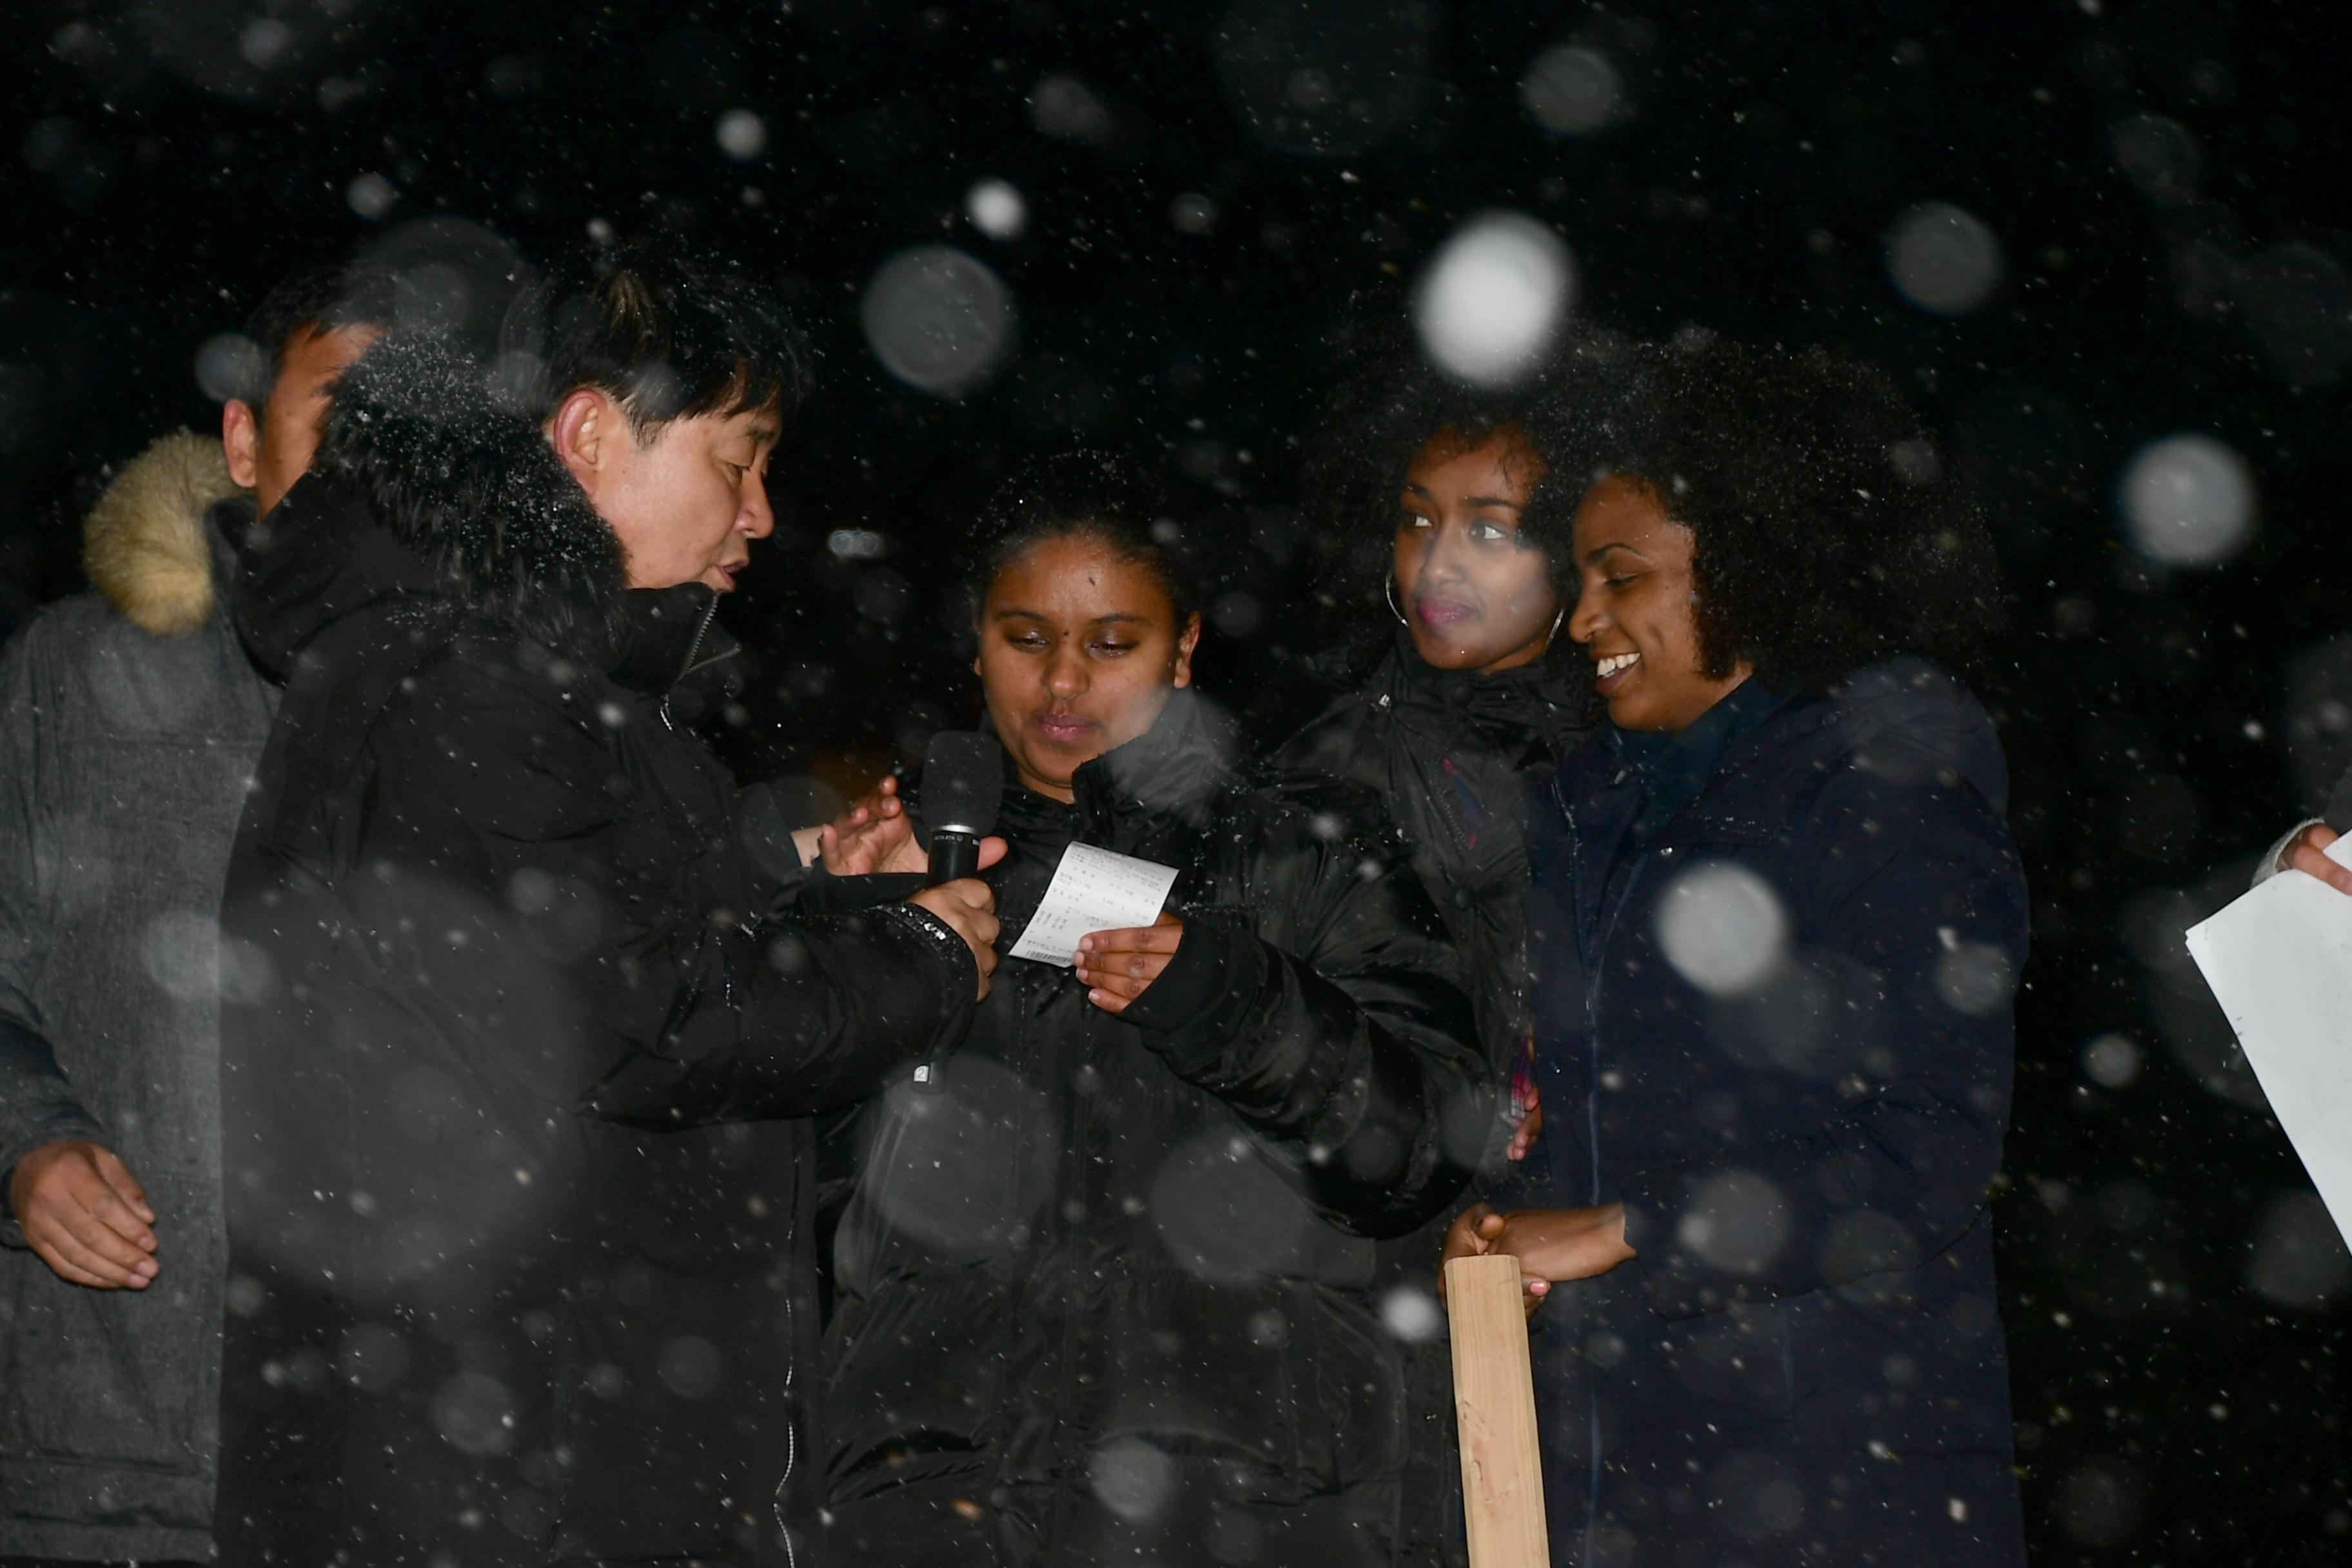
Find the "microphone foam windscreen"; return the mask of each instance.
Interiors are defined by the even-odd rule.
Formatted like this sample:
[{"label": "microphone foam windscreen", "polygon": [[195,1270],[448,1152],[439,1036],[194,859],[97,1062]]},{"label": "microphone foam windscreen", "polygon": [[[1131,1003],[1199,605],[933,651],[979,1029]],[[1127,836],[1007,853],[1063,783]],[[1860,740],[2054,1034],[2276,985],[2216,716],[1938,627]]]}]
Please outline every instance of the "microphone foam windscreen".
[{"label": "microphone foam windscreen", "polygon": [[1003,790],[1003,764],[1001,746],[992,735],[972,731],[942,731],[934,735],[928,749],[921,783],[921,818],[927,833],[943,828],[961,829],[983,837],[995,828]]}]

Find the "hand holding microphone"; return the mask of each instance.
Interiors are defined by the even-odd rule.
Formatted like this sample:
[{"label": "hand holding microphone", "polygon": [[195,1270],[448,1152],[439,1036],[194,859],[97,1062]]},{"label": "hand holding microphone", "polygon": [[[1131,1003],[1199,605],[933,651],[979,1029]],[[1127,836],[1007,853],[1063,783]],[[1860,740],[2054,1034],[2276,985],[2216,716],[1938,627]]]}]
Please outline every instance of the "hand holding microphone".
[{"label": "hand holding microphone", "polygon": [[[1002,802],[1003,764],[1001,748],[991,735],[966,731],[942,731],[934,737],[926,755],[921,801],[928,838],[925,866],[931,886],[910,900],[956,928],[972,948],[980,973],[979,995],[984,1000],[996,959],[993,944],[998,931],[992,890],[976,879],[978,870],[1001,859],[1006,851],[1003,840],[992,836]],[[935,1058],[918,1065],[914,1079],[917,1089],[935,1092],[941,1085],[940,1061]]]}]

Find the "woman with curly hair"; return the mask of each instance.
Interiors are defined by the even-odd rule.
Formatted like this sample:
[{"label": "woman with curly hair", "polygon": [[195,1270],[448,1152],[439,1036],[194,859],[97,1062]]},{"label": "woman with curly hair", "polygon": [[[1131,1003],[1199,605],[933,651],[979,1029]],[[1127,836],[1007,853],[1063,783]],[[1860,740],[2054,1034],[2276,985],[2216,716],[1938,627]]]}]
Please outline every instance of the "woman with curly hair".
[{"label": "woman with curly hair", "polygon": [[1374,788],[1413,845],[1416,870],[1434,896],[1474,975],[1483,1040],[1498,1072],[1507,1072],[1525,1032],[1518,931],[1526,864],[1511,807],[1531,776],[1545,776],[1590,730],[1593,708],[1589,667],[1559,635],[1575,593],[1566,543],[1582,479],[1566,460],[1579,420],[1579,390],[1609,352],[1580,340],[1507,390],[1469,388],[1437,374],[1410,342],[1379,344],[1334,395],[1304,486],[1326,531],[1346,552],[1350,596],[1386,629],[1353,638],[1322,663],[1339,689],[1321,714],[1278,751],[1276,761],[1350,779]]},{"label": "woman with curly hair", "polygon": [[1951,675],[1999,618],[1997,575],[1979,524],[1885,378],[1831,359],[1706,342],[1653,353],[1587,426],[1572,549],[1581,590],[1567,626],[1592,665],[1608,721],[1529,802],[1528,926],[1546,1139],[1520,1173],[1528,1207],[1467,1212],[1450,1231],[1445,1253],[1512,1252],[1531,1280],[1554,1560],[1978,1564],[2023,1562],[1986,1194],[2000,1161],[2013,1068],[2012,985],[2027,952],[2027,892],[2005,818],[2006,766],[1990,720]]},{"label": "woman with curly hair", "polygon": [[[1377,626],[1328,660],[1339,689],[1323,712],[1277,752],[1276,762],[1334,774],[1374,789],[1412,845],[1414,865],[1465,962],[1484,1051],[1497,1079],[1514,1085],[1507,1107],[1517,1153],[1538,1126],[1526,1065],[1527,1012],[1520,917],[1528,871],[1514,803],[1589,732],[1593,709],[1589,667],[1560,633],[1574,588],[1566,540],[1582,479],[1568,458],[1582,386],[1607,355],[1602,347],[1579,341],[1507,391],[1472,389],[1439,375],[1410,342],[1389,342],[1371,353],[1332,399],[1306,487],[1328,537],[1346,550],[1354,599]],[[1409,1391],[1412,1471],[1402,1495],[1400,1563],[1436,1563],[1461,1534],[1449,1359],[1442,1336],[1399,1347]],[[1451,1215],[1440,1215],[1427,1232],[1383,1245],[1383,1277],[1419,1289]]]}]

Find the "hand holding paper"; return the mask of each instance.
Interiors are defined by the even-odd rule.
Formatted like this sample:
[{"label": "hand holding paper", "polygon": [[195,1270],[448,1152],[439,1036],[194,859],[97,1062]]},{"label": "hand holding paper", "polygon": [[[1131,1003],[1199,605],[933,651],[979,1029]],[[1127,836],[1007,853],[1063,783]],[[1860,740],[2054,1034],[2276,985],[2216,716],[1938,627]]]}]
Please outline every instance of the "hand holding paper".
[{"label": "hand holding paper", "polygon": [[[1092,932],[1133,931],[1155,926],[1178,874],[1176,868],[1076,842],[1066,847],[1045,894],[1011,952],[1012,957],[1072,967],[1080,941]],[[1172,954],[1175,943],[1170,940],[1167,951]]]},{"label": "hand holding paper", "polygon": [[1116,1016],[1149,988],[1172,960],[1184,933],[1183,923],[1176,917],[1163,911],[1152,926],[1093,932],[1082,939],[1074,963],[1079,978],[1090,987],[1089,1001]]},{"label": "hand holding paper", "polygon": [[[2290,873],[2269,879],[2186,933],[2188,949],[2220,1002],[2276,1115],[2341,1232],[2352,1237],[2352,900],[2312,876]],[[2331,842],[2326,856],[2336,866],[2352,865],[2352,837]]]}]

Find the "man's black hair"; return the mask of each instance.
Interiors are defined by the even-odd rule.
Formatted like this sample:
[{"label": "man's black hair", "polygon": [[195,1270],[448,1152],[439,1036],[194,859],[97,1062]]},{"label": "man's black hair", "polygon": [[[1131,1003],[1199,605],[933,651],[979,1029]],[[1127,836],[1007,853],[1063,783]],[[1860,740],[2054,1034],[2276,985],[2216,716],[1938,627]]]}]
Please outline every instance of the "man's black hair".
[{"label": "man's black hair", "polygon": [[246,322],[246,335],[259,351],[251,381],[236,395],[259,416],[263,412],[289,348],[305,336],[360,326],[387,329],[394,320],[394,280],[389,272],[361,263],[333,263],[307,268],[283,278],[264,295]]},{"label": "man's black hair", "polygon": [[1181,538],[1160,487],[1138,467],[1116,453],[1083,448],[1031,460],[1004,484],[983,513],[974,543],[970,606],[975,616],[996,575],[1031,547],[1051,540],[1077,539],[1102,544],[1118,559],[1141,568],[1169,597],[1180,633],[1199,605],[1179,551],[1170,546]]},{"label": "man's black hair", "polygon": [[501,335],[500,387],[527,412],[542,418],[566,396],[583,388],[602,391],[618,402],[639,438],[681,417],[737,415],[773,405],[787,416],[806,398],[814,353],[774,294],[726,264],[690,258],[667,243],[641,239],[616,246],[584,247],[561,258],[515,301]]},{"label": "man's black hair", "polygon": [[1939,458],[1929,433],[1884,372],[1823,350],[1764,349],[1696,332],[1622,363],[1575,433],[1573,464],[1584,478],[1612,474],[1639,482],[1672,519],[1693,531],[1696,622],[1706,674],[1727,675],[1744,658],[1767,685],[1824,693],[1864,667],[1903,655],[1926,656],[1961,674],[1975,673],[1987,643],[2006,619],[2007,594],[1977,500]]}]

